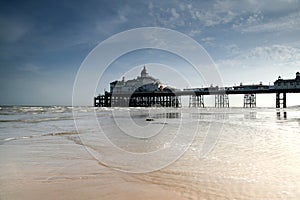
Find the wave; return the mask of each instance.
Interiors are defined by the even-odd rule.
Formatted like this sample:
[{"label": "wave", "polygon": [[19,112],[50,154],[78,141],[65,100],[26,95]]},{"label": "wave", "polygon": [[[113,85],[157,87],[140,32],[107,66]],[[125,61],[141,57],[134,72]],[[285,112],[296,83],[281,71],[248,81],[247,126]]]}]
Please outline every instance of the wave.
[{"label": "wave", "polygon": [[23,113],[24,114],[28,113],[32,114],[49,113],[63,113],[72,112],[73,107],[67,106],[2,106],[0,110],[0,115],[11,115]]},{"label": "wave", "polygon": [[5,138],[0,140],[0,145],[4,144],[5,143],[10,142],[15,140],[26,139],[36,137],[34,136],[23,136],[19,137],[13,137]]},{"label": "wave", "polygon": [[11,141],[25,139],[35,138],[51,136],[65,136],[76,135],[80,133],[76,131],[72,131],[68,132],[68,131],[66,132],[61,132],[49,133],[41,135],[22,136],[16,137],[10,137],[2,139],[0,139],[0,144],[3,144]]},{"label": "wave", "polygon": [[73,116],[64,116],[60,117],[49,117],[45,118],[29,119],[1,119],[0,122],[4,122],[2,123],[9,122],[14,122],[31,123],[35,123],[51,121],[69,120],[73,120]]}]

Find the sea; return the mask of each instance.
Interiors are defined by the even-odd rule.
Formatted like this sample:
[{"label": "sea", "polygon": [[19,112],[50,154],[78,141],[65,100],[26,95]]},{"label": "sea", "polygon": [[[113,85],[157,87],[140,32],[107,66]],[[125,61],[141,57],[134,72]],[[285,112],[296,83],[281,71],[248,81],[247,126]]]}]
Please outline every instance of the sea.
[{"label": "sea", "polygon": [[1,106],[0,111],[0,199],[149,199],[300,199],[300,107],[292,107],[283,109],[267,108],[165,108],[161,107],[145,108],[104,108],[61,106]]}]

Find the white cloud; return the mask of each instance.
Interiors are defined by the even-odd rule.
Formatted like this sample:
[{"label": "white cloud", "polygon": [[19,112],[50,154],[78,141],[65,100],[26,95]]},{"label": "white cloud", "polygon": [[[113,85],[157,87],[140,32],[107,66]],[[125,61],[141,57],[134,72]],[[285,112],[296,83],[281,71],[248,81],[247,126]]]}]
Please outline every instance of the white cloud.
[{"label": "white cloud", "polygon": [[189,4],[187,7],[189,13],[191,18],[198,21],[202,24],[207,27],[213,26],[221,24],[226,24],[231,22],[237,15],[236,13],[231,10],[221,9],[220,9],[217,7],[211,8],[213,9],[208,9],[193,7],[193,6]]},{"label": "white cloud", "polygon": [[248,0],[244,2],[246,3],[245,4],[248,8],[253,10],[253,9],[257,11],[257,10],[268,11],[272,12],[283,11],[292,9],[300,5],[298,0],[263,0],[265,1],[257,0]]},{"label": "white cloud", "polygon": [[225,49],[228,55],[229,54],[231,56],[232,56],[236,55],[240,53],[240,48],[235,44],[231,44],[226,46],[225,45]]},{"label": "white cloud", "polygon": [[204,37],[206,38],[202,38],[201,41],[204,42],[205,45],[210,46],[214,45],[215,39],[214,37]]},{"label": "white cloud", "polygon": [[162,26],[168,28],[175,29],[186,26],[186,22],[184,21],[188,20],[183,16],[181,16],[182,9],[177,9],[173,7],[172,8],[166,7],[158,7],[157,5],[153,5],[152,7],[151,5],[147,14],[155,19],[151,21],[152,25],[154,24],[156,26]]},{"label": "white cloud", "polygon": [[128,6],[124,6],[122,9],[118,10],[118,15],[116,19],[112,21],[115,23],[124,23],[128,21],[128,20],[127,16],[132,12],[132,8]]},{"label": "white cloud", "polygon": [[[217,1],[209,5],[202,7],[201,8],[201,4],[190,4],[186,5],[185,9],[189,14],[191,19],[199,21],[203,25],[207,27],[216,26],[222,24],[226,24],[235,23],[235,27],[243,26],[246,32],[248,27],[253,26],[253,29],[262,29],[259,24],[265,19],[265,15],[274,15],[274,13],[279,13],[284,14],[297,9],[295,8],[299,7],[299,2],[296,0],[285,1],[281,0],[272,0],[260,1],[256,0],[240,1],[223,0],[221,1]],[[275,28],[279,23],[278,29],[295,26],[296,24],[299,28],[298,20],[299,16],[291,15],[291,16],[284,18],[279,22],[268,22],[271,24],[265,24],[265,26],[271,26],[271,28]]]},{"label": "white cloud", "polygon": [[252,25],[260,23],[263,19],[264,17],[262,13],[260,12],[256,12],[258,13],[254,13],[253,15],[248,16],[247,21],[246,19],[246,24],[248,25]]},{"label": "white cloud", "polygon": [[[169,5],[157,3],[156,4],[150,3],[147,4],[148,12],[147,10],[149,16],[154,17],[154,22],[165,27],[174,28],[179,28],[181,27],[185,29],[196,30],[195,26],[199,29],[204,26],[207,27],[215,26],[221,24],[226,24],[232,22],[237,15],[235,11],[231,10],[223,9],[217,6],[214,7],[213,4],[208,7],[208,5],[203,6],[203,3],[194,2],[190,4],[177,3],[173,4],[167,4]],[[190,35],[193,36],[197,35],[198,33],[194,31],[191,31]]]},{"label": "white cloud", "polygon": [[202,33],[203,32],[199,29],[195,30],[196,29],[193,29],[187,33],[190,37],[194,37]]},{"label": "white cloud", "polygon": [[247,0],[241,1],[223,0],[219,0],[214,3],[213,8],[216,10],[226,10],[237,11],[240,13],[247,13],[268,12],[288,11],[297,7],[299,7],[299,0],[263,0],[265,1],[257,0]]},{"label": "white cloud", "polygon": [[299,68],[300,64],[300,49],[289,46],[281,45],[273,45],[271,46],[260,46],[252,49],[245,52],[242,52],[231,58],[227,59],[221,60],[217,62],[219,67],[230,68],[235,68],[239,67],[250,68],[271,67],[288,67]]},{"label": "white cloud", "polygon": [[248,54],[244,55],[245,60],[246,59],[257,59],[262,60],[269,61],[281,64],[290,63],[299,63],[300,61],[300,49],[282,45],[273,45],[271,46],[261,47],[257,47],[251,50]]},{"label": "white cloud", "polygon": [[[191,37],[198,35],[206,27],[215,27],[221,25],[230,25],[236,30],[240,30],[246,32],[253,32],[267,30],[279,29],[292,28],[294,25],[299,27],[298,18],[294,15],[284,18],[279,22],[275,21],[267,21],[269,17],[274,19],[274,13],[279,13],[283,15],[292,11],[299,5],[293,0],[286,2],[279,0],[276,1],[272,0],[261,1],[255,0],[240,1],[222,0],[223,1],[218,0],[207,3],[192,2],[188,4],[185,4],[178,2],[172,4],[156,3],[155,4],[151,2],[146,4],[148,15],[153,18],[152,23],[156,26],[162,26],[174,29],[185,29],[184,32],[188,33]],[[195,31],[199,28],[199,32]]]},{"label": "white cloud", "polygon": [[239,29],[244,32],[265,32],[282,31],[286,31],[299,30],[300,28],[300,12],[296,12],[280,18],[276,20],[269,21],[264,23],[253,25],[251,24],[234,26],[235,29]]},{"label": "white cloud", "polygon": [[300,49],[282,45],[272,45],[270,46],[260,46],[247,51],[242,51],[236,55],[230,58],[226,59],[222,59],[215,62],[219,69],[223,80],[225,85],[229,85],[238,84],[242,82],[245,84],[250,84],[259,83],[261,80],[263,84],[272,84],[279,75],[285,78],[294,78],[296,72],[299,71],[300,61]]},{"label": "white cloud", "polygon": [[180,17],[180,16],[177,12],[175,8],[172,8],[171,11],[171,13],[173,17],[173,19],[176,19]]}]

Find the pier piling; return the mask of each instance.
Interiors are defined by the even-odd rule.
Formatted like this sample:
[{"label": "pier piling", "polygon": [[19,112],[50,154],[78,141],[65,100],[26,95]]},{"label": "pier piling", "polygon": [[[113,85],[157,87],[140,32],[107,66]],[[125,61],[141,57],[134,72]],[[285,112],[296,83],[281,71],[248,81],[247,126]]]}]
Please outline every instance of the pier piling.
[{"label": "pier piling", "polygon": [[256,107],[256,94],[245,94],[244,97],[244,108],[250,107],[251,108]]},{"label": "pier piling", "polygon": [[286,93],[276,93],[276,108],[281,108],[282,105],[282,108],[286,108]]},{"label": "pier piling", "polygon": [[216,108],[220,108],[229,107],[229,99],[227,94],[216,94],[215,97],[215,106]]},{"label": "pier piling", "polygon": [[189,107],[203,107],[204,109],[204,99],[203,95],[191,95],[189,101]]}]

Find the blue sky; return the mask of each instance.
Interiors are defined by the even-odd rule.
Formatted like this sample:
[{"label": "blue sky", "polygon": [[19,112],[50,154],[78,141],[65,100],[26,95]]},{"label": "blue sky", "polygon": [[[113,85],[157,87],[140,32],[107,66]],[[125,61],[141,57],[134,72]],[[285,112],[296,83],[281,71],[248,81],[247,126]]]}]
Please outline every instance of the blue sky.
[{"label": "blue sky", "polygon": [[[149,27],[159,27],[172,29],[186,34],[194,39],[204,47],[217,66],[223,80],[224,85],[233,85],[241,82],[250,84],[262,82],[266,84],[273,83],[279,74],[284,78],[294,78],[296,72],[300,70],[300,2],[296,0],[269,0],[259,1],[255,0],[237,1],[222,0],[218,1],[140,1],[136,0],[120,1],[109,0],[93,1],[27,1],[1,0],[0,8],[0,105],[70,105],[72,101],[72,90],[77,71],[85,58],[100,42],[115,34],[132,28]],[[115,67],[107,71],[107,78],[118,79],[122,74],[117,71],[128,60],[124,59],[115,62]],[[289,95],[288,104],[292,105],[297,104],[298,95]],[[132,57],[132,65],[142,64],[143,59],[138,62],[133,61],[142,55],[137,53],[136,57]],[[184,65],[179,65],[174,60],[174,68],[184,70]],[[267,106],[268,98],[274,100],[273,96],[261,100],[263,106]],[[175,85],[171,80],[166,80],[171,85]],[[163,81],[167,76],[159,77]],[[149,63],[152,59],[145,59]],[[107,88],[108,84],[102,88]],[[167,64],[172,65],[171,61]]]}]

